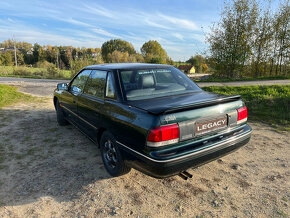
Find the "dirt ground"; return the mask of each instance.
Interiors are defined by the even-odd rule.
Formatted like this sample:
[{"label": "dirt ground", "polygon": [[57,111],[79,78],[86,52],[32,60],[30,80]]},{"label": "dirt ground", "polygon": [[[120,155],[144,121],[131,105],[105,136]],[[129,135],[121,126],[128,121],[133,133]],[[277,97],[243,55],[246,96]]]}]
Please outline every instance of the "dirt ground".
[{"label": "dirt ground", "polygon": [[104,169],[99,151],[93,143],[72,126],[61,127],[57,125],[54,109],[51,100],[41,103],[20,104],[0,109],[0,217],[107,217],[111,216],[124,217],[240,217],[288,217],[290,213],[289,207],[290,201],[290,159],[289,132],[278,132],[270,127],[259,123],[250,123],[253,129],[252,139],[249,144],[237,151],[223,158],[197,168],[188,170],[194,177],[186,182],[177,176],[166,179],[160,180],[149,177],[135,170],[124,176],[116,178],[110,177]]}]

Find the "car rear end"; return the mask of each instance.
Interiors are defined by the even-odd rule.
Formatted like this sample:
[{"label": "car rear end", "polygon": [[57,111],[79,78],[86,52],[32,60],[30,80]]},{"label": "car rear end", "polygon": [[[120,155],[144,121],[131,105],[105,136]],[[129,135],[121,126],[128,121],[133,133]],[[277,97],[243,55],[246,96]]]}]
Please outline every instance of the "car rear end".
[{"label": "car rear end", "polygon": [[[247,124],[247,109],[240,96],[228,96],[205,92],[198,88],[193,92],[178,93],[178,95],[167,95],[155,98],[144,98],[140,100],[128,101],[130,105],[143,110],[152,115],[159,118],[160,122],[158,126],[152,126],[147,132],[145,149],[141,152],[137,152],[129,148],[129,152],[134,155],[132,163],[134,167],[143,172],[154,177],[162,178],[178,174],[183,171],[189,168],[196,167],[221,157],[239,148],[249,142],[251,135],[251,128]],[[151,79],[146,71],[146,85],[153,80],[155,75]],[[158,84],[146,91],[154,92]],[[134,91],[133,94],[141,91],[140,90]],[[158,87],[158,96],[160,92]],[[173,85],[169,87],[177,87]],[[160,71],[156,70],[157,74]]]},{"label": "car rear end", "polygon": [[177,174],[190,168],[197,167],[201,165],[214,160],[230,153],[236,150],[249,142],[251,135],[252,129],[247,123],[247,108],[241,99],[224,103],[196,108],[195,107],[183,109],[157,115],[160,119],[160,125],[149,129],[147,135],[147,140],[144,152],[133,152],[136,158],[134,162],[134,167],[143,172],[151,176],[158,178],[163,178]]}]

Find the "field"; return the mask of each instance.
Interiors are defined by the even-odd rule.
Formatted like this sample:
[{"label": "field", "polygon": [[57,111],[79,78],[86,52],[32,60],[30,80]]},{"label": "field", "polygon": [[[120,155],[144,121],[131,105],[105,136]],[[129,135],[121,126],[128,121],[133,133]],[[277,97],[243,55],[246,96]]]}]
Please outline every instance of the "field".
[{"label": "field", "polygon": [[290,101],[290,85],[281,86],[275,85],[273,86],[252,86],[232,87],[228,86],[218,87],[204,87],[203,89],[207,91],[214,92],[222,94],[235,95],[241,95],[247,106],[249,114],[249,119],[252,121],[257,121],[269,124],[279,128],[290,130],[290,115],[289,111]]},{"label": "field", "polygon": [[55,69],[51,72],[50,73],[49,69],[44,68],[26,67],[19,66],[21,67],[7,66],[0,66],[0,76],[18,77],[29,78],[48,79],[71,79],[71,72],[68,70],[59,70]]},{"label": "field", "polygon": [[[278,123],[274,127],[259,121],[265,121],[259,115],[249,123],[253,129],[253,134],[250,142],[243,148],[227,156],[198,168],[187,170],[193,175],[192,179],[185,181],[177,176],[161,180],[149,177],[135,170],[124,176],[116,178],[110,177],[104,169],[99,151],[96,146],[76,129],[72,126],[61,127],[57,125],[54,108],[51,99],[31,97],[32,101],[22,98],[17,98],[16,102],[7,102],[8,96],[21,95],[15,89],[0,85],[0,94],[10,89],[11,95],[1,95],[0,102],[5,102],[0,111],[0,217],[107,217],[111,216],[124,217],[288,217],[290,213],[289,209],[290,195],[289,189],[290,173],[289,168],[290,162],[289,131],[277,130]],[[258,91],[265,98],[265,90],[259,91],[262,88],[254,87],[252,95]],[[256,94],[252,100],[249,96],[247,105],[257,98]],[[221,91],[229,93],[238,91],[231,89]],[[284,87],[280,87],[278,93],[285,92]],[[238,90],[244,95],[243,90]]]},{"label": "field", "polygon": [[243,81],[254,81],[271,80],[289,80],[290,78],[290,76],[270,76],[258,77],[254,77],[236,78],[226,78],[216,77],[213,75],[208,75],[210,76],[205,79],[199,80],[195,80],[193,81],[212,82],[226,82]]}]

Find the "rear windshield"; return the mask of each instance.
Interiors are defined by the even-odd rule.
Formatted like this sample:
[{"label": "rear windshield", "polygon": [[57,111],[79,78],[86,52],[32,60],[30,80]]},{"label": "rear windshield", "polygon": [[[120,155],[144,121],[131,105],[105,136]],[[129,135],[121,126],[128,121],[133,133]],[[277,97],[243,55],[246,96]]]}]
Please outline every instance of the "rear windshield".
[{"label": "rear windshield", "polygon": [[127,100],[138,100],[154,98],[167,96],[188,93],[200,91],[202,90],[185,75],[177,69],[173,67],[168,68],[146,69],[128,70],[124,70],[120,71],[121,77]]}]

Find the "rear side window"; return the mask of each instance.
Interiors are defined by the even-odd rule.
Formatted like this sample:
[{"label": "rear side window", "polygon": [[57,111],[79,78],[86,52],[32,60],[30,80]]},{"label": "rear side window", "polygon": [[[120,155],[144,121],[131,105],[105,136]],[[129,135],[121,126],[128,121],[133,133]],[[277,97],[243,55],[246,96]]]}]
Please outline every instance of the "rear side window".
[{"label": "rear side window", "polygon": [[106,81],[106,76],[107,72],[94,70],[88,79],[87,84],[85,88],[84,93],[95,97],[103,98],[104,96],[105,87]]},{"label": "rear side window", "polygon": [[73,80],[71,84],[70,91],[76,94],[78,94],[82,92],[84,88],[84,86],[91,72],[91,70],[85,70],[83,71]]},{"label": "rear side window", "polygon": [[106,97],[115,99],[116,97],[114,85],[114,81],[113,78],[112,73],[108,72],[106,87],[106,95],[105,95]]}]

